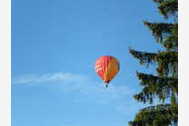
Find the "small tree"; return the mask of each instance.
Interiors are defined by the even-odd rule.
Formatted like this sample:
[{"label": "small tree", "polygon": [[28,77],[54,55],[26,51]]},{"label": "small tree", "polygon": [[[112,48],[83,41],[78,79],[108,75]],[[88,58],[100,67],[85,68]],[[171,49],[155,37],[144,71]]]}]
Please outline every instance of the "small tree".
[{"label": "small tree", "polygon": [[[140,110],[136,115],[133,121],[130,121],[129,124],[131,126],[172,126],[177,125],[178,117],[178,25],[177,21],[178,5],[178,0],[153,0],[158,5],[158,9],[165,19],[171,18],[174,19],[173,23],[152,22],[144,21],[144,25],[148,27],[152,33],[158,43],[162,45],[163,51],[155,52],[149,52],[137,51],[133,49],[130,49],[130,53],[137,59],[138,59],[141,65],[145,65],[147,66],[151,64],[155,64],[156,68],[156,74],[154,75],[149,74],[145,73],[137,72],[137,76],[140,81],[142,87],[142,91],[139,93],[134,95],[134,98],[138,101],[143,103],[147,103],[151,104],[151,106],[145,108]],[[160,104],[152,105],[157,98]]]}]

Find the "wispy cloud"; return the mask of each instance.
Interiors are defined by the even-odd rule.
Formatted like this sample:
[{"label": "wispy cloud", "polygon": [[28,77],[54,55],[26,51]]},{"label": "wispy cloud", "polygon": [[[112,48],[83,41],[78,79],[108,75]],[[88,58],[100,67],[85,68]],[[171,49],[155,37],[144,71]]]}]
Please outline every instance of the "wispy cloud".
[{"label": "wispy cloud", "polygon": [[68,73],[64,73],[58,72],[59,73],[54,73],[38,74],[27,74],[14,77],[13,76],[12,83],[15,84],[22,84],[37,83],[49,82],[62,81],[67,81],[71,82],[78,81],[85,79],[85,77],[80,75]]},{"label": "wispy cloud", "polygon": [[[59,85],[61,90],[65,93],[71,93],[75,92],[79,93],[85,97],[80,97],[72,100],[74,103],[83,102],[85,102],[92,99],[100,104],[107,104],[112,103],[116,104],[116,105],[115,109],[118,111],[123,112],[124,109],[123,104],[131,107],[134,102],[132,101],[131,100],[133,93],[134,95],[135,90],[129,88],[125,85],[112,84],[106,89],[103,84],[98,82],[86,75],[75,74],[71,73],[66,73],[58,72],[60,73],[56,73],[36,74],[27,74],[19,76],[13,77],[12,79],[12,83],[13,85],[26,84],[57,84]],[[89,96],[91,97],[89,99],[88,95]]]}]

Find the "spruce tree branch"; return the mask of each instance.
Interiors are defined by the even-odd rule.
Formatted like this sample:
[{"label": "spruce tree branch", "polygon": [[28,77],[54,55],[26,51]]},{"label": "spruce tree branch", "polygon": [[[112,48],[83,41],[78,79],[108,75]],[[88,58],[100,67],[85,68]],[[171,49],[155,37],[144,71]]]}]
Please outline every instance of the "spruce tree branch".
[{"label": "spruce tree branch", "polygon": [[178,79],[169,77],[160,77],[148,74],[142,73],[137,72],[137,75],[140,81],[140,84],[144,87],[142,91],[134,96],[135,99],[139,101],[144,103],[149,102],[150,104],[153,103],[153,99],[157,97],[160,100],[164,102],[165,99],[169,97],[174,93],[178,94]]},{"label": "spruce tree branch", "polygon": [[134,121],[130,121],[129,124],[131,126],[166,126],[170,125],[174,123],[177,123],[178,118],[177,113],[178,115],[178,108],[177,106],[173,106],[169,104],[162,104],[155,106],[151,106],[143,109],[138,113],[137,114],[135,117]]},{"label": "spruce tree branch", "polygon": [[171,35],[172,33],[172,28],[173,30],[176,24],[170,23],[155,23],[154,21],[154,23],[146,21],[144,21],[144,25],[145,25],[151,30],[153,35],[157,41],[161,43],[163,40],[165,38]]},{"label": "spruce tree branch", "polygon": [[155,58],[157,54],[155,53],[149,53],[141,51],[137,51],[133,49],[129,49],[129,51],[135,58],[139,59],[141,65],[142,63],[142,65],[145,64],[149,65],[150,63],[154,63]]},{"label": "spruce tree branch", "polygon": [[166,19],[171,16],[177,16],[178,14],[177,15],[178,11],[178,0],[154,0],[154,3],[155,1],[158,5],[158,7],[160,14],[162,14]]},{"label": "spruce tree branch", "polygon": [[147,66],[152,63],[156,63],[157,65],[157,71],[160,76],[165,76],[169,75],[171,76],[175,76],[178,75],[174,73],[177,73],[178,55],[179,54],[175,51],[164,51],[157,53],[150,53],[142,51],[138,51],[131,49],[129,49],[130,52],[134,57],[138,59],[141,65],[147,65]]},{"label": "spruce tree branch", "polygon": [[167,0],[165,1],[160,3],[159,7],[158,8],[161,14],[166,18],[167,18],[172,15],[175,16],[177,16],[178,8],[178,1],[176,0]]},{"label": "spruce tree branch", "polygon": [[159,75],[160,76],[164,76],[177,77],[178,61],[178,52],[174,51],[162,51],[164,52],[159,52],[155,59],[158,65],[156,69]]}]

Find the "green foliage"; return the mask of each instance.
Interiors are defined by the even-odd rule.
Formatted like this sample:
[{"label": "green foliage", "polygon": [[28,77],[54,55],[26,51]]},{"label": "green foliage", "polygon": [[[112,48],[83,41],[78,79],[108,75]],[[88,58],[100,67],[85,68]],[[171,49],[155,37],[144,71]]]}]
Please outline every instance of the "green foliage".
[{"label": "green foliage", "polygon": [[135,99],[141,102],[146,103],[146,102],[153,103],[153,101],[155,98],[159,98],[160,101],[164,102],[166,98],[171,97],[173,94],[178,93],[178,84],[177,86],[178,81],[177,79],[169,77],[160,77],[143,73],[138,73],[137,71],[137,75],[140,81],[141,86],[143,86],[143,90],[139,93],[135,95],[134,96]]},{"label": "green foliage", "polygon": [[153,22],[153,23],[145,21],[144,20],[144,25],[145,25],[151,30],[153,35],[157,41],[158,42],[162,43],[164,39],[172,35],[175,27],[176,27],[176,24],[168,23],[157,23]]},{"label": "green foliage", "polygon": [[164,51],[156,53],[151,53],[142,51],[138,51],[131,49],[129,50],[132,55],[139,60],[139,61],[141,65],[145,65],[149,66],[149,64],[155,63],[157,64],[157,68],[156,68],[159,75],[162,76],[172,76],[176,77],[177,76],[177,72],[178,66],[177,67],[178,57],[178,53],[174,51]]},{"label": "green foliage", "polygon": [[147,66],[151,63],[156,63],[154,61],[157,54],[155,53],[151,53],[139,51],[133,50],[135,49],[130,49],[129,51],[133,56],[139,60],[141,65],[147,65]]},{"label": "green foliage", "polygon": [[157,69],[156,69],[160,77],[161,76],[169,76],[177,78],[175,77],[177,77],[178,61],[178,53],[173,51],[174,52],[166,51],[164,52],[160,52],[157,54],[156,61],[158,64],[158,65]]},{"label": "green foliage", "polygon": [[178,0],[153,0],[158,4],[158,8],[161,15],[162,14],[165,18],[169,18],[167,17],[174,15],[172,16],[177,16],[178,4]]},{"label": "green foliage", "polygon": [[158,42],[163,45],[166,49],[171,50],[177,50],[178,42],[178,24],[176,23],[172,24],[174,23],[152,23],[145,21],[144,24],[145,25],[150,29],[153,35],[157,41]]},{"label": "green foliage", "polygon": [[148,107],[144,109],[140,110],[140,111],[135,118],[134,121],[130,121],[129,124],[131,126],[168,126],[172,124],[173,126],[173,124],[177,124],[177,120],[178,108],[177,106],[172,106],[169,104],[161,104],[159,105]]},{"label": "green foliage", "polygon": [[[133,57],[139,60],[140,64],[143,65],[148,66],[155,63],[156,71],[156,75],[149,74],[137,72],[137,76],[143,89],[138,93],[133,96],[139,102],[152,104],[156,101],[159,100],[160,105],[152,106],[143,109],[138,112],[135,117],[134,120],[129,122],[129,126],[173,126],[177,125],[178,115],[178,57],[178,22],[171,23],[153,22],[144,21],[144,25],[148,27],[152,33],[158,43],[164,47],[164,51],[155,52],[151,52],[139,51],[132,49],[129,50]],[[153,0],[157,3],[159,11],[165,18],[165,19],[171,16],[176,15],[177,17],[178,8],[178,4],[177,0]]]}]

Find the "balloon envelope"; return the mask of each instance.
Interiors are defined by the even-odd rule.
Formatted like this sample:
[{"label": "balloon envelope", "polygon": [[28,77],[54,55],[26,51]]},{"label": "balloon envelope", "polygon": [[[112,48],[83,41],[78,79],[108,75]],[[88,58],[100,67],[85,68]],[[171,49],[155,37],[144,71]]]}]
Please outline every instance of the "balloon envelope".
[{"label": "balloon envelope", "polygon": [[119,71],[119,62],[115,57],[111,56],[101,56],[101,57],[97,59],[95,66],[95,69],[97,73],[103,81],[107,84],[112,80]]}]

